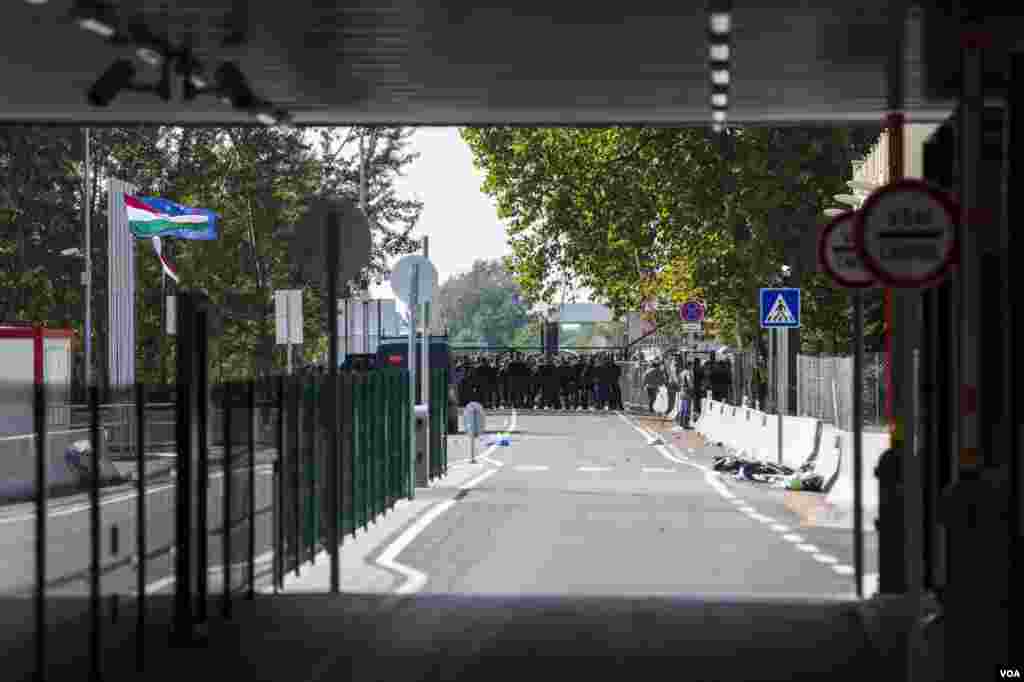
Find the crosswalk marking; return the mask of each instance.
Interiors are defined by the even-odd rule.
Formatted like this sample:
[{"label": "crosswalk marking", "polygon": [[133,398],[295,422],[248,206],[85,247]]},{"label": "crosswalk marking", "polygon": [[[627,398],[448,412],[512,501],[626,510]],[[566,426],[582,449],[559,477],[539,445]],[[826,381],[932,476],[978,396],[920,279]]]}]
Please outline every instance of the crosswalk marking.
[{"label": "crosswalk marking", "polygon": [[549,467],[545,465],[519,465],[513,468],[516,469],[514,470],[523,472],[530,471],[545,471],[549,469]]},{"label": "crosswalk marking", "polygon": [[641,470],[645,473],[674,473],[676,469],[668,468],[649,467],[645,467]]},{"label": "crosswalk marking", "polygon": [[614,468],[610,467],[594,466],[582,466],[577,469],[582,472],[595,472],[610,471]]}]

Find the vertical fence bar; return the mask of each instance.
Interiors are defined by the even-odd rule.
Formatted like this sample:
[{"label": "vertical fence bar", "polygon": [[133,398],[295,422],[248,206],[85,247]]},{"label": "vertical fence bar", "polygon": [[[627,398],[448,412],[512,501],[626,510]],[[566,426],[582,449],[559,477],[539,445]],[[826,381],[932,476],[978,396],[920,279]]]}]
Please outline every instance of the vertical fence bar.
[{"label": "vertical fence bar", "polygon": [[284,507],[284,498],[285,446],[284,440],[285,410],[285,377],[277,377],[276,407],[277,415],[276,434],[277,456],[274,463],[275,502],[274,509],[275,543],[274,559],[275,573],[275,586],[278,591],[282,590],[285,570],[284,557]]},{"label": "vertical fence bar", "polygon": [[255,451],[256,413],[256,384],[254,380],[250,380],[248,384],[248,428],[249,462],[248,475],[250,496],[248,512],[249,516],[248,535],[248,592],[247,597],[251,600],[255,598],[255,557],[256,535],[255,531],[256,519],[256,460]]},{"label": "vertical fence bar", "polygon": [[292,489],[294,518],[292,523],[294,534],[293,542],[294,556],[294,572],[296,577],[300,576],[301,550],[301,523],[302,519],[301,498],[301,459],[300,436],[301,432],[299,421],[301,412],[299,399],[301,398],[300,383],[301,379],[297,378],[292,380],[290,395],[290,411],[293,418],[290,424],[292,431],[290,442],[294,476]]},{"label": "vertical fence bar", "polygon": [[148,565],[146,535],[147,526],[146,511],[147,502],[146,498],[145,413],[146,392],[143,383],[136,383],[135,388],[136,455],[136,554],[137,558],[136,603],[136,671],[142,673],[145,668],[146,587],[147,569]]},{"label": "vertical fence bar", "polygon": [[100,464],[101,460],[100,439],[99,388],[92,384],[89,388],[90,433],[92,460],[90,464],[91,481],[90,490],[90,532],[91,538],[90,547],[91,551],[90,568],[90,618],[91,622],[90,653],[90,678],[95,681],[102,680],[102,636],[100,564],[101,545],[100,486]]},{"label": "vertical fence bar", "polygon": [[48,434],[46,414],[47,412],[45,384],[37,378],[33,386],[33,414],[35,437],[35,478],[36,484],[35,507],[35,588],[34,595],[35,639],[35,667],[36,679],[41,682],[48,679],[47,668],[47,637],[46,600],[48,494],[47,438]]},{"label": "vertical fence bar", "polygon": [[372,517],[372,505],[371,470],[372,462],[370,416],[370,384],[368,375],[362,375],[360,386],[360,399],[361,411],[360,422],[363,464],[362,471],[363,500],[364,504],[364,530],[367,530]]},{"label": "vertical fence bar", "polygon": [[373,502],[372,507],[374,523],[382,511],[379,467],[380,459],[380,421],[379,398],[380,394],[378,377],[374,372],[369,375],[368,387],[370,398],[370,404],[368,425],[370,428],[371,446],[369,450],[371,458],[371,465],[369,469],[371,476],[371,486]]},{"label": "vertical fence bar", "polygon": [[343,456],[342,463],[342,473],[340,485],[341,490],[345,491],[345,499],[342,506],[345,523],[345,534],[355,535],[355,499],[354,474],[355,470],[354,459],[353,430],[353,400],[352,389],[353,383],[351,371],[346,371],[341,378],[341,416]]},{"label": "vertical fence bar", "polygon": [[230,382],[223,385],[222,392],[223,417],[222,421],[223,431],[223,446],[221,467],[223,476],[223,516],[222,525],[223,535],[222,539],[223,547],[222,567],[223,572],[222,614],[225,619],[232,618],[231,587],[232,538],[231,517],[231,509],[233,498],[233,468],[232,464],[233,454],[232,428],[233,386]]}]

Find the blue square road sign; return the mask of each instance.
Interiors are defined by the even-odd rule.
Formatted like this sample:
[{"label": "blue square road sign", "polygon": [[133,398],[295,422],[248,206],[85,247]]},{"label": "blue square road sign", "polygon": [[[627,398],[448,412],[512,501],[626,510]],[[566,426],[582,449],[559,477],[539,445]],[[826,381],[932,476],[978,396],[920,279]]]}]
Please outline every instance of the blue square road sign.
[{"label": "blue square road sign", "polygon": [[762,328],[800,328],[800,288],[762,288],[760,292],[760,319]]}]

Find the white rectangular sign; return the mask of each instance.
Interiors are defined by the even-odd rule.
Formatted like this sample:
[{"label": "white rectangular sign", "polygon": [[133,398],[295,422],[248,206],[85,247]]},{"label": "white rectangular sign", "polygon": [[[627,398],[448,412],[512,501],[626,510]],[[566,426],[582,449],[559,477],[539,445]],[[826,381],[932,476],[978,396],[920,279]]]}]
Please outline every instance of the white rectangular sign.
[{"label": "white rectangular sign", "polygon": [[702,322],[683,322],[682,325],[683,331],[689,333],[702,333]]},{"label": "white rectangular sign", "polygon": [[176,296],[166,296],[166,333],[169,335],[176,335]]},{"label": "white rectangular sign", "polygon": [[303,336],[302,290],[278,290],[274,292],[275,304],[276,344],[303,344]]}]

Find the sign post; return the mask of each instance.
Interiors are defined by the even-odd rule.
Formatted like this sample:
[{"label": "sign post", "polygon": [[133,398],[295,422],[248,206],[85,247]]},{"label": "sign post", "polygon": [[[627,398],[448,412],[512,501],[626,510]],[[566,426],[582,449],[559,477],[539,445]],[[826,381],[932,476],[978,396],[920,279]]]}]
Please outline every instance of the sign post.
[{"label": "sign post", "polygon": [[[423,256],[416,254],[411,254],[401,259],[393,268],[390,281],[395,295],[407,305],[409,318],[408,357],[410,375],[411,433],[410,499],[414,497],[416,474],[416,412],[417,400],[416,343],[418,308],[420,303],[429,302],[437,285],[437,271],[433,264]],[[429,442],[427,446],[429,453]]]},{"label": "sign post", "polygon": [[[776,366],[780,368],[785,364],[781,359],[780,347],[785,347],[789,345],[782,343],[786,329],[800,327],[801,294],[799,288],[761,288],[760,293],[760,316],[761,328],[773,330],[776,335]],[[782,464],[783,438],[783,410],[779,399],[778,376],[781,372],[775,372],[776,404],[778,423],[778,462]],[[787,375],[787,385],[789,380]]]},{"label": "sign post", "polygon": [[820,265],[839,285],[852,290],[854,315],[853,401],[853,425],[854,527],[854,564],[858,596],[862,596],[864,567],[863,550],[862,412],[863,340],[863,300],[862,289],[876,285],[876,277],[865,265],[856,248],[856,225],[858,218],[856,211],[848,211],[835,217],[822,231],[819,241],[818,255]]},{"label": "sign post", "polygon": [[471,463],[476,463],[476,441],[479,435],[483,431],[483,427],[486,417],[482,405],[477,402],[470,402],[464,409],[463,415],[465,428],[470,445],[471,459]]}]

